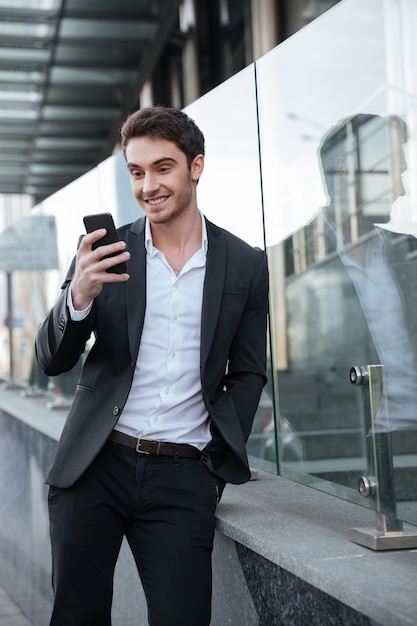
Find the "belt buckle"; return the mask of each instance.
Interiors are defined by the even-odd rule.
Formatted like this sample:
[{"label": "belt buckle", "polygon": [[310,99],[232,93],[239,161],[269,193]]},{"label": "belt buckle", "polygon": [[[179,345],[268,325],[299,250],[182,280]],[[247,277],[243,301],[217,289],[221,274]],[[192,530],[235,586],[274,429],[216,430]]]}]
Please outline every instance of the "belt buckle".
[{"label": "belt buckle", "polygon": [[141,445],[141,439],[142,438],[138,437],[136,445],[136,452],[139,453],[148,455],[151,453],[140,449]]}]

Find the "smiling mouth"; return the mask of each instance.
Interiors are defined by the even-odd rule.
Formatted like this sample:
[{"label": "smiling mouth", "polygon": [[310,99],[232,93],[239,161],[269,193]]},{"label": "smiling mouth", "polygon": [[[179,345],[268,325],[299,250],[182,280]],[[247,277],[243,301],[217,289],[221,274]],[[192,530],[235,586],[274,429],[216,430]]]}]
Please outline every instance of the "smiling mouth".
[{"label": "smiling mouth", "polygon": [[165,196],[154,199],[148,199],[146,200],[147,204],[151,205],[152,206],[156,206],[164,202],[168,199],[168,196]]}]

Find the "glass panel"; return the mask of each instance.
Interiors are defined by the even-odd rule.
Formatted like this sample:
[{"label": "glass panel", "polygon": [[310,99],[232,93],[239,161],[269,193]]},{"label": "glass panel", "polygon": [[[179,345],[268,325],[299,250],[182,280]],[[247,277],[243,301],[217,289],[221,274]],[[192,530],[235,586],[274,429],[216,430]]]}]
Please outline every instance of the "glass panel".
[{"label": "glass panel", "polygon": [[0,37],[8,38],[9,37],[27,39],[39,38],[45,40],[53,37],[55,25],[52,23],[21,22],[23,23],[15,22],[8,22],[0,22]]},{"label": "glass panel", "polygon": [[26,120],[35,119],[38,115],[38,108],[34,105],[22,103],[17,107],[16,103],[2,102],[0,97],[1,106],[0,111],[0,118],[7,119],[15,119],[20,118]]},{"label": "glass panel", "polygon": [[42,10],[57,10],[60,5],[62,0],[0,0],[0,9],[19,9]]},{"label": "glass panel", "polygon": [[31,144],[31,138],[26,138],[21,137],[17,138],[16,137],[8,138],[4,138],[3,135],[0,139],[0,146],[2,154],[5,154],[7,150],[13,152],[23,150],[27,150]]},{"label": "glass panel", "polygon": [[96,69],[76,69],[60,67],[54,67],[51,71],[51,81],[59,85],[59,83],[92,84],[100,84],[107,85],[111,88],[118,84],[126,85],[134,76],[134,72],[129,70],[110,70],[106,69],[101,71]]},{"label": "glass panel", "polygon": [[34,71],[14,70],[10,71],[6,70],[0,70],[0,82],[7,84],[43,84],[45,79],[46,74],[41,71]]},{"label": "glass panel", "polygon": [[31,86],[27,88],[23,85],[19,87],[18,91],[15,85],[10,89],[0,87],[0,100],[3,102],[7,101],[10,102],[29,102],[36,103],[40,102],[41,98],[41,94],[39,91],[35,91]]},{"label": "glass panel", "polygon": [[36,120],[11,120],[9,119],[5,120],[0,118],[0,132],[2,136],[7,135],[22,135],[24,130],[27,136],[32,137],[36,129]]},{"label": "glass panel", "polygon": [[[206,160],[205,169],[198,188],[199,207],[208,218],[220,226],[226,228],[252,245],[264,248],[264,244],[258,139],[254,66],[250,66],[236,75],[189,106],[185,110],[193,118],[206,136]],[[263,393],[250,438],[248,442],[248,452],[252,465],[276,472],[276,455],[272,384],[272,377]]]},{"label": "glass panel", "polygon": [[143,12],[154,15],[161,11],[167,0],[118,0],[116,5],[114,0],[89,0],[88,4],[83,0],[67,0],[66,5],[66,10],[69,14],[73,11],[90,13],[98,10],[102,13],[130,13],[134,11],[136,14]]},{"label": "glass panel", "polygon": [[262,203],[260,185],[260,168],[259,164],[254,65],[253,64],[184,109],[203,131],[206,139],[206,157],[204,173],[199,183],[198,192],[200,208],[208,218],[220,226],[226,228],[252,245],[264,248],[264,239],[262,223]]},{"label": "glass panel", "polygon": [[94,84],[90,90],[85,87],[81,91],[70,86],[66,89],[65,85],[50,87],[48,91],[48,104],[58,104],[62,103],[66,105],[75,104],[73,105],[94,104],[100,103],[101,106],[113,105],[116,102],[120,102],[120,91],[117,86],[107,85],[100,85]]},{"label": "glass panel", "polygon": [[64,18],[61,23],[60,36],[64,41],[68,38],[86,39],[90,40],[95,38],[104,39],[131,39],[139,41],[142,39],[147,40],[154,34],[158,25],[157,21],[152,22],[143,20],[140,22],[133,20],[120,21],[114,20],[107,21],[91,19],[80,19]]},{"label": "glass panel", "polygon": [[[50,179],[50,174],[54,175],[58,172],[72,173],[73,172],[75,176],[79,173],[81,168],[76,164],[54,163],[48,163],[44,164],[40,163],[33,163],[31,170],[31,174],[44,174],[47,181],[49,177]],[[39,179],[39,177],[36,178]]]},{"label": "glass panel", "polygon": [[117,66],[132,64],[137,68],[138,62],[138,52],[139,44],[135,44],[125,45],[124,40],[111,46],[101,44],[84,46],[79,43],[72,45],[58,44],[55,57],[55,63],[59,65],[63,63],[80,64],[85,64],[87,58],[89,66],[96,64],[100,67],[106,66],[106,64],[111,63]]},{"label": "glass panel", "polygon": [[[416,5],[411,0],[401,3],[401,12],[396,2],[348,0],[339,5],[256,63],[267,250],[270,259],[272,350],[279,410],[279,447],[280,471],[283,475],[416,524],[417,395],[416,252],[417,213],[416,192],[416,63],[416,44],[412,33],[417,21]],[[353,365],[363,375],[364,386],[359,390],[349,374]],[[366,493],[357,491],[360,476],[377,485]],[[371,364],[380,375],[367,375]]]},{"label": "glass panel", "polygon": [[0,48],[0,62],[11,61],[15,65],[19,63],[33,64],[40,63],[46,63],[50,56],[50,52],[46,50],[30,48],[20,49],[14,47],[10,48],[2,47],[4,48]]},{"label": "glass panel", "polygon": [[[84,137],[86,140],[90,137],[97,138],[99,130],[106,134],[108,131],[108,123],[102,122],[93,123],[91,120],[87,125],[83,123],[83,119],[71,121],[66,124],[66,133],[71,136]],[[52,121],[43,121],[40,125],[41,133],[45,135],[54,135],[58,137],[62,137],[62,125],[57,119]]]},{"label": "glass panel", "polygon": [[40,150],[51,148],[54,149],[62,147],[65,152],[68,150],[100,150],[103,143],[99,140],[88,139],[72,137],[65,138],[61,137],[38,137],[36,141],[36,147]]},{"label": "glass panel", "polygon": [[80,106],[76,107],[60,106],[52,106],[48,105],[44,107],[43,112],[45,121],[56,120],[82,120],[87,121],[91,120],[112,122],[117,116],[119,109],[107,107],[97,108],[88,107],[88,108]]}]

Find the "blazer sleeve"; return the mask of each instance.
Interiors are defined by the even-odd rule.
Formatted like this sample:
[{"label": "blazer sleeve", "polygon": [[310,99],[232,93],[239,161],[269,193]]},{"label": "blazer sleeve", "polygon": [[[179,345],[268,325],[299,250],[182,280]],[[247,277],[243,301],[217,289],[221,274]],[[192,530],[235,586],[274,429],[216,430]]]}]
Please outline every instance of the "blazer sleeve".
[{"label": "blazer sleeve", "polygon": [[84,351],[86,343],[90,337],[94,327],[95,309],[94,303],[89,315],[83,321],[75,321],[71,319],[67,302],[68,292],[75,265],[75,260],[73,260],[63,284],[61,293],[49,314],[37,330],[35,338],[35,349],[36,357],[41,368],[47,376],[56,376],[73,368]]}]

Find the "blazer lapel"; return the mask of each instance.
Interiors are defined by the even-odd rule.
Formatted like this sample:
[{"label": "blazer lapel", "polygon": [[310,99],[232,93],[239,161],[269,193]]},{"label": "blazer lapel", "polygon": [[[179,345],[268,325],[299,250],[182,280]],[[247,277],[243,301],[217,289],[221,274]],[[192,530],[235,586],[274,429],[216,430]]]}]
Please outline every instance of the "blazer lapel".
[{"label": "blazer lapel", "polygon": [[225,238],[222,232],[206,219],[208,239],[208,249],[206,263],[206,270],[203,294],[201,330],[201,361],[202,367],[205,363],[213,340],[222,301],[226,269],[226,255],[227,251]]},{"label": "blazer lapel", "polygon": [[145,220],[142,218],[135,222],[127,233],[127,250],[130,252],[131,256],[128,262],[128,270],[130,277],[126,284],[127,302],[127,318],[129,343],[132,362],[135,363],[137,358],[144,320],[146,301],[146,252],[144,242],[144,228]]}]

